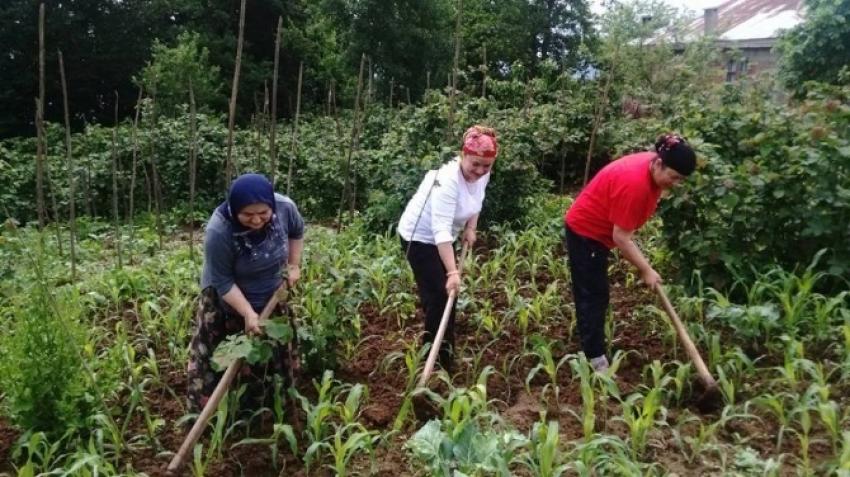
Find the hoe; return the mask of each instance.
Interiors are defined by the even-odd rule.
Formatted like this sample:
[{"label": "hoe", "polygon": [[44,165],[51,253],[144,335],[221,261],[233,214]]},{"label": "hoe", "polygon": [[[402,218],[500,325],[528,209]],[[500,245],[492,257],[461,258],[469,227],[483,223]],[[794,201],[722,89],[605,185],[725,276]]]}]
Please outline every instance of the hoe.
[{"label": "hoe", "polygon": [[703,393],[696,402],[697,408],[702,412],[709,412],[718,408],[722,402],[722,396],[719,391],[717,383],[707,367],[678,315],[667,296],[662,286],[658,285],[656,290],[661,300],[663,307],[670,319],[682,344],[690,359],[694,364],[703,388]]}]

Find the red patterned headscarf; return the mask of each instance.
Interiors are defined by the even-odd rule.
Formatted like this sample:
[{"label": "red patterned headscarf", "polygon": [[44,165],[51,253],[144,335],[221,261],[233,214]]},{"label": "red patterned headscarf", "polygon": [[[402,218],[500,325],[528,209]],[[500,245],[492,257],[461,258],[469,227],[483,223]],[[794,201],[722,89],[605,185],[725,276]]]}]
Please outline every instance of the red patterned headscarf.
[{"label": "red patterned headscarf", "polygon": [[498,144],[494,129],[478,126],[472,126],[464,133],[462,150],[466,154],[487,158],[495,158],[498,153]]}]

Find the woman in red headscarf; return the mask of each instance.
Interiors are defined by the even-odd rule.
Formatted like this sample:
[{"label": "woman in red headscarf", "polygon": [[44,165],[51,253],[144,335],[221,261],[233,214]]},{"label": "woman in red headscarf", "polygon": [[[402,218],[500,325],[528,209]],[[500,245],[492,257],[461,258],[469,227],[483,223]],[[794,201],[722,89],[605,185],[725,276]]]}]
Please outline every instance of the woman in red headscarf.
[{"label": "woman in red headscarf", "polygon": [[[425,313],[425,328],[424,343],[431,343],[436,335],[441,317],[451,291],[459,291],[460,279],[454,252],[453,243],[462,229],[464,243],[470,246],[475,242],[477,225],[492,167],[498,152],[498,146],[495,132],[492,128],[476,125],[464,132],[461,154],[438,170],[429,171],[406,207],[397,229],[403,249],[414,273],[421,303]],[[453,329],[455,314],[452,308],[440,353],[440,365],[450,373],[452,367],[454,339]]]}]

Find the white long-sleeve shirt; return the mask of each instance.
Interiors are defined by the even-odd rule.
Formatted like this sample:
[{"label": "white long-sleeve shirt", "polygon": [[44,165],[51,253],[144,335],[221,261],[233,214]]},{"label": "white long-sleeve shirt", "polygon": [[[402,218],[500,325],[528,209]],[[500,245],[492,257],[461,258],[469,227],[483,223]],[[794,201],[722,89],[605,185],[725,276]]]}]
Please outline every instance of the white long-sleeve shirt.
[{"label": "white long-sleeve shirt", "polygon": [[490,178],[490,172],[483,176],[478,181],[471,183],[466,181],[461,172],[459,158],[455,158],[438,169],[429,171],[408,203],[401,217],[397,230],[400,236],[405,240],[433,244],[453,242],[468,220],[481,211],[487,185]]}]

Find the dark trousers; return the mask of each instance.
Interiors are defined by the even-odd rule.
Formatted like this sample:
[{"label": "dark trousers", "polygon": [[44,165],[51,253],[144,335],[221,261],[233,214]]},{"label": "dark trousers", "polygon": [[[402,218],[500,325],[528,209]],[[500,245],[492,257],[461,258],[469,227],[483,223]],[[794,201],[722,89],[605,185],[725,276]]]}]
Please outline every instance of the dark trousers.
[{"label": "dark trousers", "polygon": [[[411,242],[401,239],[401,246],[412,269],[417,285],[420,301],[425,313],[424,323],[425,327],[423,343],[432,343],[437,333],[439,326],[448,298],[445,287],[447,279],[446,270],[439,255],[436,245],[428,244],[415,241]],[[451,373],[453,358],[455,310],[453,305],[449,318],[441,346],[439,356],[441,366]]]},{"label": "dark trousers", "polygon": [[609,303],[609,285],[607,271],[610,252],[602,243],[575,233],[567,225],[566,230],[566,246],[576,312],[578,330],[582,349],[589,360],[590,359],[606,354],[607,348],[605,337],[605,320]]}]

